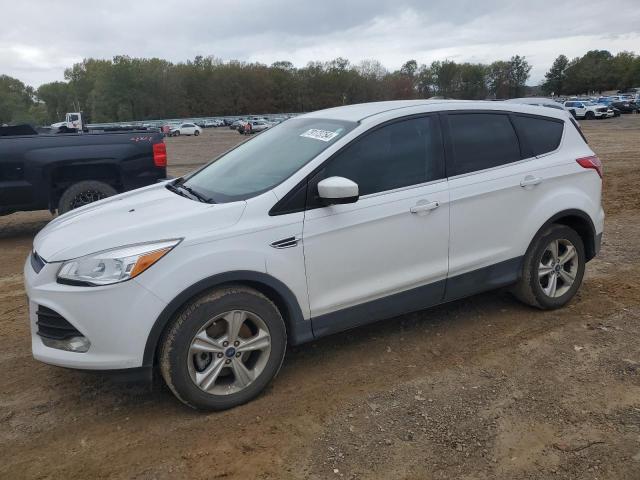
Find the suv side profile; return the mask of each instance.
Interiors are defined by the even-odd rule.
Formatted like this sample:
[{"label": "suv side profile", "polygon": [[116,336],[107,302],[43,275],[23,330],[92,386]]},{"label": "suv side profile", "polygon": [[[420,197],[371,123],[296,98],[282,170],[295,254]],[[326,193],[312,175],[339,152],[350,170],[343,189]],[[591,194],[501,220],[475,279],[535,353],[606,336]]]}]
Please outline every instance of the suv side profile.
[{"label": "suv side profile", "polygon": [[290,119],[245,142],[190,175],[106,199],[58,217],[38,234],[24,270],[28,297],[34,358],[47,363],[72,368],[149,373],[157,365],[169,387],[182,402],[197,409],[226,409],[254,399],[277,374],[287,348],[329,334],[507,285],[521,301],[541,309],[557,309],[571,300],[581,284],[587,262],[599,252],[604,221],[601,204],[602,166],[567,111],[507,103],[415,100],[354,105],[320,111]]},{"label": "suv side profile", "polygon": [[589,101],[568,101],[564,103],[564,107],[577,119],[584,119],[588,120],[597,119],[602,119],[614,116],[613,110],[610,110],[607,106]]}]

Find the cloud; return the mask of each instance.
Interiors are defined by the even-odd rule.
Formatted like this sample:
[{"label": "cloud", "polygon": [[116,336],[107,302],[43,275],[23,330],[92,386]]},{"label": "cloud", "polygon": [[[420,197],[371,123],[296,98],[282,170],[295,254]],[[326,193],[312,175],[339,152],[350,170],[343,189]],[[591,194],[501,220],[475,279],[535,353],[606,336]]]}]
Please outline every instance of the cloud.
[{"label": "cloud", "polygon": [[640,45],[640,11],[635,0],[584,1],[572,0],[562,2],[543,0],[530,4],[503,0],[471,1],[437,0],[427,2],[415,0],[376,1],[366,0],[307,2],[296,0],[192,1],[180,4],[147,0],[74,3],[64,8],[47,0],[31,0],[3,5],[3,27],[0,31],[0,71],[34,85],[63,78],[64,69],[85,57],[108,58],[121,54],[143,57],[159,57],[181,62],[197,55],[213,55],[224,60],[258,61],[269,64],[278,60],[290,60],[299,67],[312,60],[328,60],[342,55],[355,63],[374,57],[393,70],[412,57],[422,64],[444,59],[488,62],[518,54],[527,56],[533,67],[530,83],[538,83],[555,57],[562,52],[570,57],[584,54],[588,49],[632,50]]}]

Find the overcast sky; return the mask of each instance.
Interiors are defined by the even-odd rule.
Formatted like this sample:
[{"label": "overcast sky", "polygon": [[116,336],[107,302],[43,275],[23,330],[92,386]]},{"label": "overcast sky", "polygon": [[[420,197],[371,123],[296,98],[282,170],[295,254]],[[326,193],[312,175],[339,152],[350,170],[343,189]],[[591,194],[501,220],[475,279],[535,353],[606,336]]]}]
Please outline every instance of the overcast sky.
[{"label": "overcast sky", "polygon": [[640,53],[640,0],[538,0],[534,2],[491,0],[460,1],[452,0],[326,0],[316,1],[294,0],[195,0],[172,2],[161,0],[58,2],[50,0],[0,0],[0,74],[7,74],[35,87],[48,81],[63,80],[63,69],[87,57],[108,58],[121,54],[137,57],[159,57],[178,62],[200,55],[267,63],[286,59],[301,67],[311,60],[328,60],[341,55],[356,63],[364,59],[378,59],[391,71],[413,57],[419,64],[448,59],[457,61],[488,62],[518,54],[526,56],[533,67],[529,84],[539,83],[555,57],[562,53],[572,58],[592,49],[608,49],[614,54],[624,49]]}]

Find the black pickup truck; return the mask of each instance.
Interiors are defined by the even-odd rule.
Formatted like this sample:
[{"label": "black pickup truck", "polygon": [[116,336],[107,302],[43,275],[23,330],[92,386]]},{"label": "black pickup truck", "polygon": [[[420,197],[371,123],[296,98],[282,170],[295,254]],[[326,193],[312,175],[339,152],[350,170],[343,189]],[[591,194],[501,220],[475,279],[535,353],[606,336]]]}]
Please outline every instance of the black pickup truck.
[{"label": "black pickup truck", "polygon": [[119,193],[155,183],[166,177],[167,156],[162,133],[151,131],[133,131],[110,133],[39,134],[28,126],[0,127],[0,216],[15,212],[47,209],[53,212],[63,213],[91,202]]}]

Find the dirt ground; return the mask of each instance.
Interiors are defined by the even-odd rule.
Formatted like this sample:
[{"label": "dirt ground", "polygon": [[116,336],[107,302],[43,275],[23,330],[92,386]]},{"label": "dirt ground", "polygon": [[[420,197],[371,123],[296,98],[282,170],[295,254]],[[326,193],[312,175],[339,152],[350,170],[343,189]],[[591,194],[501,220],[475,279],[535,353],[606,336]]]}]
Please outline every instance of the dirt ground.
[{"label": "dirt ground", "polygon": [[[562,311],[542,312],[521,305],[501,290],[332,336],[288,351],[281,373],[264,394],[247,405],[223,413],[202,414],[184,407],[158,382],[150,389],[119,384],[96,374],[65,370],[32,360],[21,270],[35,234],[50,218],[47,213],[23,213],[0,217],[0,478],[271,479],[305,478],[384,479],[640,479],[640,171],[639,164],[640,114],[604,121],[583,122],[585,134],[605,164],[605,209],[608,213],[602,254],[588,265],[585,281],[576,299]],[[172,175],[181,174],[240,141],[239,135],[226,129],[208,130],[201,137],[168,139]]]}]

